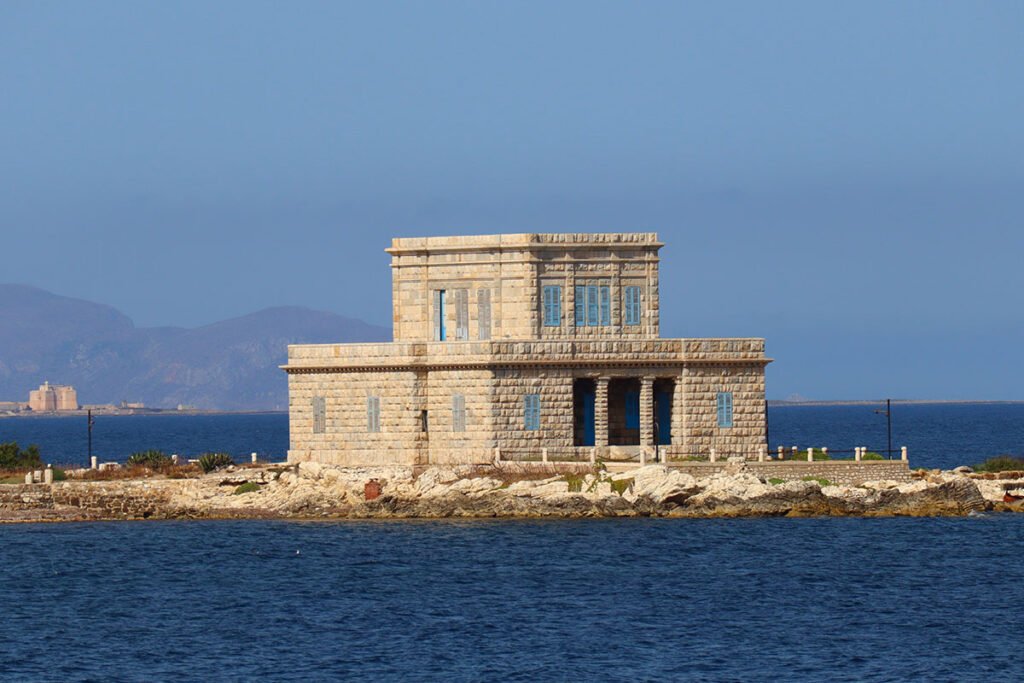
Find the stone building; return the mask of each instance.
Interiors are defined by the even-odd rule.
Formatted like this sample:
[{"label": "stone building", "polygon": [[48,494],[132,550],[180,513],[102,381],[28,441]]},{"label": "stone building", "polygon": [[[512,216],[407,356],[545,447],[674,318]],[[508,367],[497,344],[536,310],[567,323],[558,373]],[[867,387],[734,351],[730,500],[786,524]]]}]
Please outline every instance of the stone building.
[{"label": "stone building", "polygon": [[29,398],[29,408],[33,411],[45,412],[78,410],[77,392],[72,386],[62,385],[51,385],[45,381],[38,389],[30,391]]},{"label": "stone building", "polygon": [[664,461],[739,455],[754,459],[766,444],[764,339],[663,339],[659,337],[659,251],[662,246],[653,232],[616,234],[531,234],[395,239],[387,252],[391,255],[394,341],[390,343],[291,345],[288,350],[290,437],[289,461],[315,461],[345,465],[471,463],[511,460],[585,461],[591,459],[657,458]]}]

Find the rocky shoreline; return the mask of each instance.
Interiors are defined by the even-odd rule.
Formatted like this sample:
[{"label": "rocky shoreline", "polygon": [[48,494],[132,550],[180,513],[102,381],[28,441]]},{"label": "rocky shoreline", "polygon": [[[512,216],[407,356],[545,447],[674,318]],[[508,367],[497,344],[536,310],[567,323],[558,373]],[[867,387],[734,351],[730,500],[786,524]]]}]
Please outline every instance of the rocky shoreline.
[{"label": "rocky shoreline", "polygon": [[368,519],[651,517],[712,518],[766,516],[958,516],[987,511],[1024,511],[1024,474],[977,475],[962,467],[955,471],[916,471],[912,482],[878,481],[840,487],[823,480],[781,481],[757,477],[740,464],[702,479],[656,464],[614,474],[602,471],[533,474],[495,468],[433,467],[420,471],[402,467],[346,468],[304,463],[237,468],[184,479],[153,478],[110,481],[65,481],[52,484],[0,485],[0,523],[156,519]]}]

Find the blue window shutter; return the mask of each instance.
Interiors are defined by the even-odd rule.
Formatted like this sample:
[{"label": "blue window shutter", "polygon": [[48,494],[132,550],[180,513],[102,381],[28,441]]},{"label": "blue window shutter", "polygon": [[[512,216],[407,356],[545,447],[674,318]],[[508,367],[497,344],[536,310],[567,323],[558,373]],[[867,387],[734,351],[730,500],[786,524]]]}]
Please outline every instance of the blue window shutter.
[{"label": "blue window shutter", "polygon": [[602,285],[599,289],[600,295],[600,325],[605,326],[610,326],[610,287],[606,285]]},{"label": "blue window shutter", "polygon": [[586,298],[587,302],[586,311],[586,322],[587,326],[598,326],[598,298],[597,291],[598,289],[596,285],[586,285]]},{"label": "blue window shutter", "polygon": [[527,430],[538,430],[540,421],[540,403],[538,394],[528,394],[524,396],[524,428]]},{"label": "blue window shutter", "polygon": [[552,294],[552,326],[561,326],[561,286],[551,286]]},{"label": "blue window shutter", "polygon": [[585,326],[586,322],[586,307],[585,286],[575,286],[575,324],[577,328]]},{"label": "blue window shutter", "polygon": [[630,325],[639,325],[641,316],[640,295],[640,287],[633,286],[625,287],[625,296],[626,302],[625,307],[626,317],[625,324]]},{"label": "blue window shutter", "polygon": [[717,418],[718,426],[725,428],[732,427],[733,422],[732,392],[720,392],[717,396]]}]

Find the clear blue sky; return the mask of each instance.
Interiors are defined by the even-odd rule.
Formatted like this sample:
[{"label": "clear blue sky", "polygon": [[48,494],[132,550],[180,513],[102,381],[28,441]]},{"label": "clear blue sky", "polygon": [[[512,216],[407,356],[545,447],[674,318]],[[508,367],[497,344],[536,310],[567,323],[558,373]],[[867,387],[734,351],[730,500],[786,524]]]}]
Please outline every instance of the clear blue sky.
[{"label": "clear blue sky", "polygon": [[0,2],[0,281],[24,283],[117,306],[141,325],[197,325],[279,304],[304,305],[389,324],[390,274],[384,249],[391,236],[532,231],[658,231],[663,238],[662,327],[665,336],[752,335],[769,339],[769,397],[852,398],[886,397],[1024,399],[1024,2],[587,2],[524,3]]}]

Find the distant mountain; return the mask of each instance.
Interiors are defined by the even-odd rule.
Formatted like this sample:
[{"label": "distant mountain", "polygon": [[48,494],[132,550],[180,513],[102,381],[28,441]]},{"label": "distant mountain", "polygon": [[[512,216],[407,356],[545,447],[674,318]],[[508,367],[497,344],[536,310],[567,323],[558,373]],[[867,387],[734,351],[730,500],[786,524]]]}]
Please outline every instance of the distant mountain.
[{"label": "distant mountain", "polygon": [[141,401],[152,407],[174,407],[181,403],[203,408],[233,410],[287,408],[287,380],[278,366],[285,362],[288,343],[314,343],[387,341],[391,335],[388,329],[331,313],[296,307],[276,307],[198,328],[136,328],[130,318],[110,306],[57,295],[33,287],[0,284],[0,400],[27,400],[28,391],[45,381],[76,386],[81,403],[117,403],[122,400]]}]

